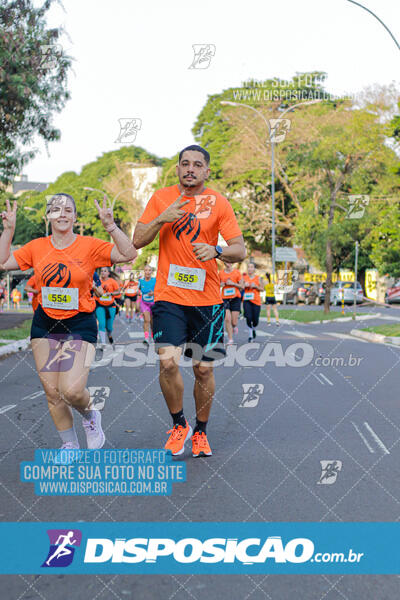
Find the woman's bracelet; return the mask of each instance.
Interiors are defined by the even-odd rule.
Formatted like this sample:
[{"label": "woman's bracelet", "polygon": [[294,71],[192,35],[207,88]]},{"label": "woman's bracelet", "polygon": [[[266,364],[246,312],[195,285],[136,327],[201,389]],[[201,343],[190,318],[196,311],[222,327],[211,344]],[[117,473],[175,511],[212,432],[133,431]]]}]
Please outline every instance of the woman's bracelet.
[{"label": "woman's bracelet", "polygon": [[108,226],[105,228],[108,233],[110,233],[116,229],[117,227],[116,223],[114,223],[109,226]]}]

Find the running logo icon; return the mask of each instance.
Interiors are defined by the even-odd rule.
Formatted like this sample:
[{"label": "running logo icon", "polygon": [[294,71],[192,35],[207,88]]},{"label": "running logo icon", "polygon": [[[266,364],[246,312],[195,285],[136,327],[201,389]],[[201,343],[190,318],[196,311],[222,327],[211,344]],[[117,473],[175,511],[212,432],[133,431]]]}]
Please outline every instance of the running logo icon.
[{"label": "running logo icon", "polygon": [[47,530],[50,543],[49,551],[46,559],[41,566],[57,568],[70,566],[74,558],[75,548],[80,546],[82,538],[82,532],[79,530]]},{"label": "running logo icon", "polygon": [[172,230],[175,236],[178,241],[183,232],[187,235],[194,233],[190,241],[193,243],[197,238],[200,232],[200,223],[197,217],[192,213],[187,212],[183,216],[173,223]]},{"label": "running logo icon", "polygon": [[50,287],[53,283],[57,284],[61,284],[60,287],[68,287],[71,280],[71,272],[67,266],[61,263],[48,263],[44,268],[42,272],[42,279],[46,287]]},{"label": "running logo icon", "polygon": [[74,363],[76,352],[80,351],[82,346],[82,340],[78,339],[68,340],[65,339],[65,334],[52,334],[49,338],[49,354],[45,365],[42,367],[41,372],[66,372],[70,370]]},{"label": "running logo icon", "polygon": [[347,213],[347,218],[352,219],[358,219],[362,218],[365,212],[365,208],[369,203],[369,195],[349,195],[348,199],[349,203]]},{"label": "running logo icon", "polygon": [[263,393],[264,389],[264,384],[242,384],[243,392],[243,398],[238,407],[257,407],[260,397]]},{"label": "running logo icon", "polygon": [[270,119],[269,121],[271,133],[271,142],[278,143],[284,141],[286,137],[286,134],[290,131],[291,123],[290,119]]},{"label": "running logo icon", "polygon": [[199,219],[204,219],[208,218],[211,214],[212,208],[216,203],[216,197],[213,195],[207,194],[209,195],[199,195],[195,196],[195,201],[196,205],[195,208],[195,216]]},{"label": "running logo icon", "polygon": [[137,132],[141,129],[142,125],[142,120],[139,118],[122,118],[118,120],[120,128],[120,131],[115,143],[132,143],[136,140]]},{"label": "running logo icon", "polygon": [[330,485],[335,483],[337,479],[338,475],[342,468],[342,461],[337,460],[331,461],[325,460],[321,460],[320,463],[322,472],[319,480],[316,484],[323,484]]},{"label": "running logo icon", "polygon": [[90,403],[87,410],[93,410],[91,409],[99,410],[103,410],[106,401],[110,395],[110,387],[106,386],[100,387],[90,387],[88,388],[90,396]]},{"label": "running logo icon", "polygon": [[211,62],[212,57],[215,55],[216,49],[215,44],[193,44],[192,46],[194,53],[194,57],[189,69],[207,69]]}]

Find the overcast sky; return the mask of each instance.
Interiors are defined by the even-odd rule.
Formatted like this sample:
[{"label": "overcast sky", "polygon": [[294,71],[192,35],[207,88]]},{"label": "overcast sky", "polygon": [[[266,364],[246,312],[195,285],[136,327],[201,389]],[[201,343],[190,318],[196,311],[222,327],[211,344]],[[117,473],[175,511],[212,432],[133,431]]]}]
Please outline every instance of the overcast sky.
[{"label": "overcast sky", "polygon": [[[142,119],[135,143],[160,156],[170,156],[193,140],[191,130],[196,117],[210,95],[232,86],[240,87],[241,82],[250,78],[260,80],[272,77],[289,78],[299,71],[321,70],[328,72],[327,89],[334,93],[355,92],[374,83],[386,84],[399,79],[400,53],[389,35],[378,21],[364,10],[346,0],[205,0],[199,3],[176,0],[153,0],[149,3],[132,0],[63,0],[65,11],[57,4],[51,9],[49,25],[64,25],[69,37],[63,37],[62,45],[74,61],[68,84],[72,98],[53,122],[62,132],[61,141],[49,145],[49,157],[42,143],[37,144],[42,152],[24,169],[30,180],[50,182],[65,171],[77,171],[103,153],[120,148],[118,118]],[[396,38],[400,41],[400,0],[359,0],[384,21]],[[213,44],[215,52],[207,69],[190,69],[194,56],[192,44]]]}]

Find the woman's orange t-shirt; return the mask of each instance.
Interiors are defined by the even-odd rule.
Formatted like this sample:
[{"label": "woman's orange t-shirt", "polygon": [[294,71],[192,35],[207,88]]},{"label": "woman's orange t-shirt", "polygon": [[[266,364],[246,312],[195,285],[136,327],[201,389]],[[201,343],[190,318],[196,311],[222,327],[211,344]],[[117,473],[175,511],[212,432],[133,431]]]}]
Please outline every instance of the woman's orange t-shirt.
[{"label": "woman's orange t-shirt", "polygon": [[132,281],[128,280],[124,285],[125,296],[129,297],[136,296],[138,293],[139,286],[137,281]]},{"label": "woman's orange t-shirt", "polygon": [[258,275],[254,275],[251,279],[247,273],[243,277],[245,283],[245,287],[243,299],[245,301],[247,300],[261,307],[261,302],[260,291],[254,288],[247,287],[249,283],[253,283],[258,286],[260,286],[260,280]]},{"label": "woman's orange t-shirt", "polygon": [[237,297],[241,297],[239,288],[230,285],[225,282],[229,279],[234,282],[238,284],[241,280],[242,276],[239,270],[235,269],[231,272],[227,274],[224,270],[219,272],[220,281],[225,284],[221,291],[223,301],[224,300],[228,300]]},{"label": "woman's orange t-shirt", "polygon": [[116,280],[111,277],[105,280],[101,280],[101,285],[104,291],[104,293],[101,297],[97,297],[96,300],[97,303],[103,306],[110,306],[114,304],[114,299],[118,296],[112,296],[111,293],[117,291],[120,287]]},{"label": "woman's orange t-shirt", "polygon": [[[21,270],[26,270],[33,267],[36,279],[41,291],[38,295],[38,302],[49,317],[60,320],[70,318],[81,312],[93,312],[95,308],[95,301],[90,293],[92,286],[94,269],[104,266],[111,266],[111,251],[115,244],[88,236],[82,236],[77,234],[74,242],[64,249],[58,249],[53,246],[51,236],[35,239],[13,252],[15,258]],[[73,293],[78,295],[78,309],[58,308],[43,306],[43,288],[70,288],[78,291]],[[54,303],[60,299],[70,298],[72,294],[59,294],[55,293],[48,297],[55,299]]]},{"label": "woman's orange t-shirt", "polygon": [[[34,289],[39,290],[40,290],[40,286],[39,286],[35,275],[32,275],[25,284],[28,285]],[[32,299],[32,308],[34,312],[37,309],[38,305],[38,294],[33,294]]]}]

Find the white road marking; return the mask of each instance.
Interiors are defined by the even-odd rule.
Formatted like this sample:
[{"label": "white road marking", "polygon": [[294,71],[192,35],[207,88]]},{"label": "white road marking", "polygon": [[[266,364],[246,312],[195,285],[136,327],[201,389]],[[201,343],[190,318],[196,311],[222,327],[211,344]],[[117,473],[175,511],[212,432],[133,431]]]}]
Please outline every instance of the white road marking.
[{"label": "white road marking", "polygon": [[24,400],[31,400],[42,395],[44,395],[44,390],[39,390],[21,399]]},{"label": "white road marking", "polygon": [[351,422],[353,426],[371,453],[375,453],[375,450],[371,447],[369,443],[361,431],[358,427],[354,422]]},{"label": "white road marking", "polygon": [[334,385],[323,373],[319,373],[320,377],[321,377],[326,380],[328,384],[333,386]]},{"label": "white road marking", "polygon": [[356,341],[364,343],[368,343],[367,341],[350,335],[348,334],[333,332],[323,332],[323,334],[324,334],[345,340],[349,340]]},{"label": "white road marking", "polygon": [[128,332],[129,337],[132,339],[143,339],[144,337],[144,333],[142,332]]},{"label": "white road marking", "polygon": [[274,334],[268,333],[261,330],[256,330],[256,333],[257,337],[274,337]]},{"label": "white road marking", "polygon": [[317,338],[317,336],[299,331],[295,330],[284,330],[284,332],[301,338]]},{"label": "white road marking", "polygon": [[0,414],[3,414],[8,411],[16,407],[18,405],[5,405],[7,406],[0,407]]},{"label": "white road marking", "polygon": [[389,450],[387,448],[382,441],[367,422],[364,422],[364,425],[371,435],[380,448],[382,449],[385,454],[390,454]]}]

